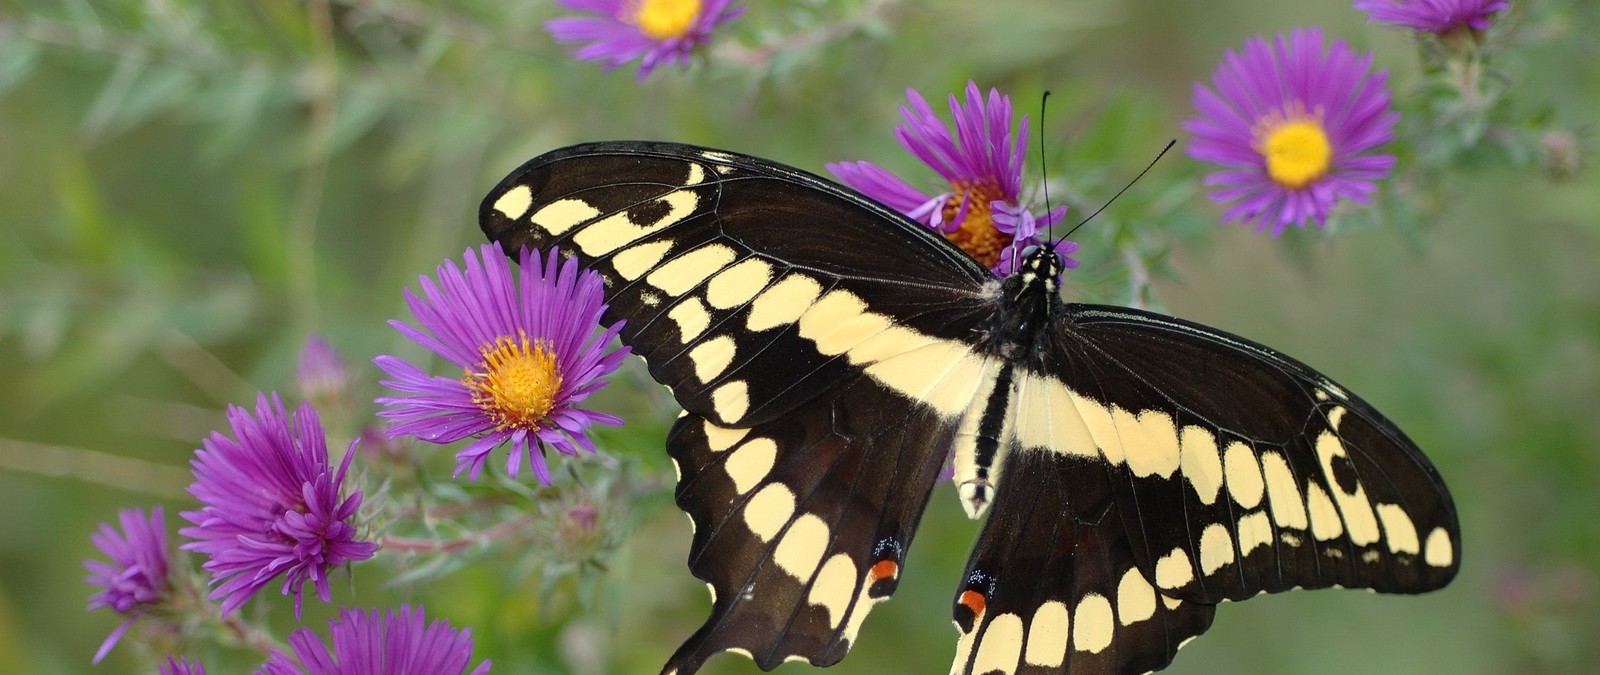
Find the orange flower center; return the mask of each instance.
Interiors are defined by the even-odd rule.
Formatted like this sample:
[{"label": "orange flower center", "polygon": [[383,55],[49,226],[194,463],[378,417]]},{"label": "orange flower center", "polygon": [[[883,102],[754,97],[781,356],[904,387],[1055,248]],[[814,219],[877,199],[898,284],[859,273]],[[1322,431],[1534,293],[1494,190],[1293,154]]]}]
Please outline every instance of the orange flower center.
[{"label": "orange flower center", "polygon": [[549,340],[542,339],[530,341],[520,330],[517,340],[502,335],[492,344],[480,348],[480,371],[465,370],[463,383],[472,393],[472,401],[502,429],[537,429],[553,408],[562,384],[562,376]]},{"label": "orange flower center", "polygon": [[702,0],[637,0],[631,4],[629,15],[642,33],[655,40],[667,40],[683,38],[693,28],[702,8]]},{"label": "orange flower center", "polygon": [[998,230],[994,222],[990,202],[1004,199],[1005,195],[998,184],[993,182],[976,183],[951,183],[956,194],[948,201],[943,210],[943,217],[946,223],[953,221],[961,209],[963,197],[967,200],[967,211],[957,230],[944,233],[947,239],[987,267],[993,267],[999,260],[1002,253],[1013,241],[1012,237]]},{"label": "orange flower center", "polygon": [[1325,176],[1331,165],[1332,150],[1330,141],[1323,124],[1321,108],[1309,113],[1296,101],[1280,112],[1276,111],[1258,120],[1253,131],[1252,147],[1264,157],[1268,176],[1281,186],[1291,189],[1300,189]]}]

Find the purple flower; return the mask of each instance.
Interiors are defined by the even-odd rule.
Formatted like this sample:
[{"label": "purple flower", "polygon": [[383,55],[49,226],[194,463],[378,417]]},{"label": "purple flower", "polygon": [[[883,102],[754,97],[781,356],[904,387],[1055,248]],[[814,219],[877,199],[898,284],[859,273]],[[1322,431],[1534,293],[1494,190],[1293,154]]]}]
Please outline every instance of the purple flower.
[{"label": "purple flower", "polygon": [[332,346],[320,336],[312,335],[306,341],[299,356],[296,371],[297,383],[303,396],[308,400],[325,401],[337,400],[345,392],[349,380],[346,366]]},{"label": "purple flower", "polygon": [[[472,644],[470,629],[454,630],[446,619],[425,624],[424,609],[402,605],[398,613],[394,611],[340,609],[340,618],[329,622],[333,648],[331,653],[308,627],[296,629],[288,638],[295,656],[274,651],[269,661],[255,671],[257,675],[459,675],[465,671],[471,658]],[[491,664],[487,659],[471,671],[471,675],[487,673]]]},{"label": "purple flower", "polygon": [[301,614],[303,584],[313,582],[321,600],[330,601],[329,569],[371,557],[378,546],[359,540],[352,521],[363,499],[360,490],[340,499],[341,485],[356,447],[353,442],[338,468],[331,467],[324,434],[315,410],[305,403],[289,417],[276,393],[269,398],[259,394],[254,417],[238,406],[229,406],[227,416],[236,441],[214,431],[191,462],[196,480],[188,490],[204,507],[181,515],[194,525],[179,532],[194,540],[182,546],[209,556],[203,567],[212,573],[212,600],[222,599],[221,612],[232,612],[281,574],[281,593],[294,595],[296,618]]},{"label": "purple flower", "polygon": [[206,671],[200,662],[169,656],[165,663],[158,664],[158,675],[206,675]]},{"label": "purple flower", "polygon": [[1355,0],[1353,8],[1368,13],[1370,22],[1391,23],[1434,34],[1444,34],[1465,26],[1476,31],[1486,30],[1490,24],[1490,14],[1508,9],[1508,0]]},{"label": "purple flower", "polygon": [[448,260],[438,268],[438,282],[421,277],[422,298],[406,290],[407,303],[422,328],[390,321],[402,334],[458,366],[463,374],[459,379],[431,375],[395,356],[379,356],[373,362],[391,377],[382,384],[406,395],[376,399],[385,409],[378,414],[395,422],[390,436],[409,435],[441,445],[477,437],[456,455],[458,475],[468,468],[476,480],[490,452],[505,442],[513,445],[505,468],[515,476],[526,460],[542,484],[551,482],[543,451],[548,446],[567,456],[595,448],[587,433],[592,424],[619,424],[621,419],[576,406],[606,384],[602,378],[618,368],[628,351],[606,347],[621,328],[621,321],[596,334],[605,306],[600,276],[560,257],[553,248],[546,257],[524,248],[520,253],[520,274],[514,277],[507,258],[496,243],[464,253],[465,272]]},{"label": "purple flower", "polygon": [[1287,38],[1279,33],[1272,45],[1258,37],[1246,41],[1242,55],[1229,50],[1211,79],[1214,90],[1196,82],[1192,99],[1199,114],[1182,125],[1193,135],[1187,154],[1222,167],[1205,178],[1212,200],[1229,205],[1222,218],[1244,223],[1277,236],[1290,224],[1302,227],[1309,220],[1321,225],[1334,205],[1344,199],[1365,203],[1396,162],[1393,156],[1371,152],[1389,139],[1398,114],[1391,111],[1384,70],[1370,75],[1371,54],[1359,55],[1337,38],[1325,52],[1321,29],[1294,29]]},{"label": "purple flower", "polygon": [[[956,128],[954,136],[917,91],[907,89],[908,107],[900,108],[904,121],[894,132],[901,145],[944,178],[950,189],[929,196],[883,168],[865,161],[826,164],[828,170],[848,185],[942,234],[1001,277],[1011,272],[1016,256],[1006,251],[1042,243],[1039,230],[1050,227],[1066,213],[1065,205],[1040,216],[1025,207],[1020,197],[1027,142],[1028,118],[1025,114],[1014,137],[1011,128],[1012,107],[1008,97],[991,88],[986,101],[977,84],[969,80],[964,103],[952,94],[948,103]],[[1078,248],[1074,242],[1050,242],[1071,268],[1078,264],[1069,255]]]},{"label": "purple flower", "polygon": [[90,597],[88,610],[107,607],[127,618],[106,639],[93,657],[93,662],[99,663],[134,623],[150,609],[163,603],[170,588],[170,558],[162,507],[152,507],[147,518],[141,508],[126,509],[118,512],[121,532],[102,522],[99,531],[90,535],[92,542],[111,562],[90,559],[83,563],[90,573],[85,581],[101,589]]},{"label": "purple flower", "polygon": [[565,44],[584,43],[574,54],[580,59],[605,62],[608,71],[639,58],[638,79],[644,79],[658,65],[687,65],[693,48],[706,42],[713,30],[743,13],[744,6],[731,6],[730,0],[559,0],[560,4],[570,9],[599,15],[594,16],[557,18],[544,25],[555,40]]}]

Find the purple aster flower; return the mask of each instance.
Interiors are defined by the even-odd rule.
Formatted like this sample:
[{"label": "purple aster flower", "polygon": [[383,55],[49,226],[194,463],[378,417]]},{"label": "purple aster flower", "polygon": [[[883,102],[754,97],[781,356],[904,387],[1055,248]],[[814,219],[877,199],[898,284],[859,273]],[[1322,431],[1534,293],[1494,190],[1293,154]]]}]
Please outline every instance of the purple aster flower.
[{"label": "purple aster flower", "polygon": [[476,480],[490,452],[505,442],[513,445],[505,469],[515,476],[526,460],[542,484],[551,482],[543,451],[548,446],[567,456],[595,448],[587,433],[592,424],[620,424],[620,418],[576,406],[606,384],[602,377],[618,369],[628,349],[606,349],[623,324],[619,322],[596,334],[605,307],[600,277],[570,261],[563,262],[553,248],[546,257],[526,249],[520,251],[520,274],[515,276],[497,243],[464,253],[465,272],[449,259],[438,268],[438,283],[421,276],[422,298],[407,290],[407,302],[421,329],[391,320],[398,331],[461,368],[460,379],[432,375],[394,356],[379,356],[373,362],[392,378],[382,383],[406,396],[379,398],[380,415],[394,421],[390,436],[409,435],[443,445],[476,436],[457,456],[456,475],[468,469]]},{"label": "purple aster flower", "polygon": [[301,392],[306,399],[320,401],[336,400],[343,395],[348,385],[348,372],[344,363],[330,344],[319,335],[312,335],[306,341],[299,356],[296,369],[296,379]]},{"label": "purple aster flower", "polygon": [[329,573],[330,569],[372,557],[377,544],[359,540],[352,521],[363,499],[359,489],[341,500],[341,486],[356,448],[353,442],[339,467],[331,467],[323,429],[314,408],[304,403],[289,417],[276,393],[258,396],[255,416],[239,406],[230,406],[227,415],[235,440],[214,431],[191,462],[196,481],[188,490],[204,507],[181,515],[194,525],[179,532],[192,540],[181,548],[205,553],[214,586],[210,599],[222,599],[221,612],[232,612],[281,574],[281,594],[293,594],[296,618],[301,615],[303,585],[310,581],[323,601],[330,602]]},{"label": "purple aster flower", "polygon": [[[1043,243],[1039,231],[1054,224],[1067,212],[1065,206],[1037,216],[1020,200],[1021,182],[1027,146],[1028,117],[1024,115],[1016,135],[1012,135],[1010,99],[991,88],[986,100],[976,83],[969,81],[963,102],[952,94],[948,103],[956,128],[954,136],[917,91],[907,89],[908,107],[900,108],[904,121],[894,132],[901,145],[944,178],[950,189],[930,195],[914,187],[883,168],[866,161],[831,163],[825,167],[846,184],[939,232],[1002,277],[1011,272],[1016,256],[1006,251]],[[1078,264],[1069,255],[1078,248],[1074,242],[1050,242],[1071,268]]]},{"label": "purple aster flower", "polygon": [[90,597],[88,610],[107,607],[127,618],[104,641],[93,657],[93,662],[99,663],[134,623],[149,610],[163,603],[170,588],[170,558],[162,507],[152,507],[147,518],[142,509],[126,509],[119,512],[120,532],[109,525],[102,523],[99,531],[90,535],[92,543],[109,558],[110,562],[91,559],[83,563],[90,573],[85,581],[101,589]]},{"label": "purple aster flower", "polygon": [[1325,51],[1321,29],[1296,29],[1287,37],[1278,34],[1272,44],[1258,37],[1246,41],[1242,55],[1229,50],[1211,79],[1214,90],[1196,82],[1192,99],[1199,114],[1182,125],[1192,134],[1188,155],[1223,167],[1205,178],[1212,199],[1227,206],[1223,220],[1245,223],[1278,236],[1290,224],[1303,227],[1308,220],[1321,225],[1334,205],[1344,199],[1365,203],[1396,162],[1394,156],[1374,153],[1372,149],[1389,140],[1399,113],[1391,112],[1385,71],[1370,73],[1371,54],[1359,55],[1337,38]]},{"label": "purple aster flower", "polygon": [[1490,24],[1490,14],[1508,9],[1508,0],[1355,0],[1354,8],[1367,13],[1370,21],[1401,25],[1415,30],[1438,34],[1444,34],[1465,26],[1476,31],[1486,30]]},{"label": "purple aster flower", "polygon": [[658,65],[687,65],[693,48],[706,42],[713,30],[743,13],[744,6],[732,6],[730,0],[558,0],[560,4],[570,9],[600,15],[596,16],[558,18],[547,22],[545,26],[555,40],[562,43],[585,43],[575,54],[579,59],[605,62],[608,71],[639,58],[638,79],[644,79]]},{"label": "purple aster flower", "polygon": [[[339,618],[329,622],[333,648],[330,652],[309,628],[298,628],[288,637],[295,656],[274,651],[269,661],[255,671],[255,675],[461,675],[471,660],[472,642],[470,629],[456,630],[445,620],[425,623],[424,608],[404,606],[397,613],[392,609],[385,612],[341,609]],[[471,675],[488,673],[491,663],[487,659],[471,671]]]},{"label": "purple aster flower", "polygon": [[206,675],[206,670],[200,662],[176,657],[169,656],[165,662],[158,665],[158,675]]}]

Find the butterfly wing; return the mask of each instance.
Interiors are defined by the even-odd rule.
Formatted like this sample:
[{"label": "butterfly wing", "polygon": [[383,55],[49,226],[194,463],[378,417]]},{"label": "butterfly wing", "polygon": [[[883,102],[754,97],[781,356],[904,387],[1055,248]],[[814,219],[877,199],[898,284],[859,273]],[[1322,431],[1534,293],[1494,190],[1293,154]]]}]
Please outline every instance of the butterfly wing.
[{"label": "butterfly wing", "polygon": [[1247,599],[1261,592],[1336,586],[1400,593],[1419,593],[1445,586],[1459,568],[1460,532],[1452,499],[1433,465],[1405,435],[1368,404],[1305,365],[1262,345],[1187,321],[1127,308],[1069,305],[1055,337],[1053,376],[1077,394],[1071,399],[1108,474],[1117,511],[1138,566],[1163,594],[1198,602]]},{"label": "butterfly wing", "polygon": [[1147,672],[1165,667],[1186,641],[1209,628],[1215,605],[1173,598],[1157,591],[1136,564],[1103,467],[1094,459],[1013,446],[1000,475],[1007,476],[971,555],[954,607],[960,638],[952,673],[963,675],[994,673],[1100,675]]},{"label": "butterfly wing", "polygon": [[1209,628],[1216,603],[1301,587],[1363,587],[1385,592],[1416,593],[1443,587],[1459,569],[1459,528],[1450,496],[1434,468],[1409,439],[1369,405],[1319,373],[1264,346],[1191,322],[1133,309],[1085,305],[1059,305],[1060,318],[1048,338],[1021,357],[1012,377],[1008,451],[1001,462],[997,497],[971,558],[953,609],[961,637],[952,673],[1137,673],[1164,668],[1185,641]]},{"label": "butterfly wing", "polygon": [[680,418],[668,440],[668,450],[681,469],[676,500],[696,526],[688,566],[713,589],[713,614],[667,663],[667,672],[691,673],[710,655],[723,650],[741,650],[765,670],[796,658],[824,667],[844,658],[872,604],[887,598],[896,588],[905,556],[945,456],[928,450],[948,446],[954,428],[927,410],[863,377],[780,418],[746,429],[723,429],[693,414]]},{"label": "butterfly wing", "polygon": [[713,614],[670,660],[667,671],[689,674],[716,651],[745,651],[764,669],[795,658],[826,666],[842,658],[871,605],[893,593],[910,542],[954,433],[955,415],[967,409],[995,362],[962,339],[991,311],[984,287],[993,282],[986,270],[915,223],[814,176],[755,158],[672,144],[609,143],[577,146],[538,157],[508,176],[485,200],[479,214],[484,231],[508,250],[557,247],[603,275],[610,320],[627,319],[621,335],[686,410],[669,435],[668,449],[681,473],[676,498],[696,526],[689,566],[714,592]]},{"label": "butterfly wing", "polygon": [[506,177],[484,200],[479,213],[482,230],[507,250],[558,247],[603,276],[609,320],[627,319],[620,336],[688,411],[726,426],[759,424],[795,409],[833,384],[905,347],[900,338],[970,325],[982,308],[981,286],[991,278],[981,266],[916,223],[813,175],[752,157],[669,143],[611,142],[573,146],[536,157]]}]

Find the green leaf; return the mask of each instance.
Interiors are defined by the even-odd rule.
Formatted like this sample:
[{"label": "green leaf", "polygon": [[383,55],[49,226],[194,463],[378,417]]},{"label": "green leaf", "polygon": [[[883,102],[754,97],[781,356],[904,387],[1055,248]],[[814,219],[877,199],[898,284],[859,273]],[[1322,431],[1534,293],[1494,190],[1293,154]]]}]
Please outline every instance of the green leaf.
[{"label": "green leaf", "polygon": [[41,50],[37,44],[29,41],[0,36],[0,95],[23,83],[35,70],[40,60]]}]

